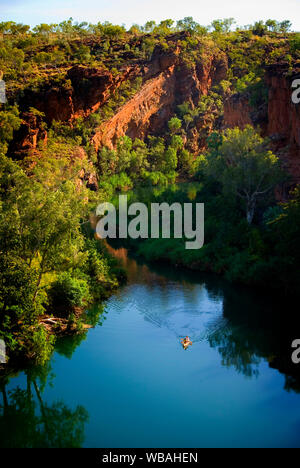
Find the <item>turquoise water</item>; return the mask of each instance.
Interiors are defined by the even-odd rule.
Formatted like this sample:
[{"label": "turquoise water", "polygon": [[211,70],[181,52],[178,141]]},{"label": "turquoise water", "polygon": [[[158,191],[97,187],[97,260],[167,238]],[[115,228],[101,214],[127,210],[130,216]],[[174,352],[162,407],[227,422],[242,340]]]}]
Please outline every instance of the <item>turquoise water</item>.
[{"label": "turquoise water", "polygon": [[[2,386],[0,418],[1,446],[154,447],[300,447],[300,404],[298,369],[290,364],[289,344],[296,336],[286,328],[269,299],[227,284],[218,278],[198,276],[193,273],[173,271],[166,267],[153,269],[127,258],[125,249],[115,253],[124,263],[129,273],[129,282],[106,302],[103,323],[89,331],[83,341],[77,338],[67,338],[60,341],[48,366],[19,373]],[[193,342],[192,346],[185,352],[179,340],[187,334]]]}]

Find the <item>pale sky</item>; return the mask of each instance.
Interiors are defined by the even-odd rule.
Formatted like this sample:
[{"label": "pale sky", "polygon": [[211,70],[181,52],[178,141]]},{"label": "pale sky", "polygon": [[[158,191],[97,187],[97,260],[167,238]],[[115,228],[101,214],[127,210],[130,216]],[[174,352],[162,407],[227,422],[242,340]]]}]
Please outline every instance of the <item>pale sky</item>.
[{"label": "pale sky", "polygon": [[300,0],[186,0],[49,0],[0,0],[0,21],[12,20],[33,26],[40,23],[57,23],[71,17],[76,21],[85,21],[93,23],[109,21],[115,24],[124,24],[128,27],[134,23],[143,24],[147,21],[153,19],[157,22],[169,18],[176,20],[191,16],[202,25],[208,25],[214,19],[234,17],[239,25],[251,24],[258,20],[275,19],[279,21],[286,19],[292,21],[294,30],[300,31]]}]

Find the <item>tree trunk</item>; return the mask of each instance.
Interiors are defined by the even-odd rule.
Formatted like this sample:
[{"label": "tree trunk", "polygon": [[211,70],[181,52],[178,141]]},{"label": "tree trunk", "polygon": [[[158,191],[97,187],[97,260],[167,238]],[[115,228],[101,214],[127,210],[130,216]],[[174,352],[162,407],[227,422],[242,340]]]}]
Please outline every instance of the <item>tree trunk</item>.
[{"label": "tree trunk", "polygon": [[5,386],[4,384],[2,385],[1,386],[1,390],[3,398],[3,403],[4,411],[6,411],[7,410],[9,406],[8,399]]},{"label": "tree trunk", "polygon": [[42,417],[43,423],[44,423],[45,431],[48,437],[48,440],[51,441],[51,433],[49,429],[47,416],[47,412],[44,406],[44,405],[39,388],[35,380],[33,380],[33,385],[35,389],[38,400],[40,405],[40,409]]},{"label": "tree trunk", "polygon": [[37,296],[37,295],[41,281],[42,277],[42,270],[39,275],[39,276],[36,287],[35,292],[33,298],[33,304],[35,304]]},{"label": "tree trunk", "polygon": [[255,207],[256,201],[252,199],[249,199],[247,203],[247,220],[250,226],[252,224],[255,212]]}]

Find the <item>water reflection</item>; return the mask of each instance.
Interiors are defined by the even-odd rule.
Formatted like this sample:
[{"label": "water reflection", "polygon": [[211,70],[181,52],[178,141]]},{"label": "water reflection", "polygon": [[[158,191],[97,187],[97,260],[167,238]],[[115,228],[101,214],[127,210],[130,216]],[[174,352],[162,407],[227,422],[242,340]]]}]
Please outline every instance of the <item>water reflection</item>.
[{"label": "water reflection", "polygon": [[[154,301],[158,296],[155,292],[155,287],[160,289],[161,306],[158,314],[157,307],[144,309],[144,318],[159,327],[165,327],[173,331],[177,338],[181,338],[187,334],[191,335],[193,343],[207,340],[212,348],[217,348],[220,354],[222,365],[228,367],[232,367],[238,372],[247,377],[257,377],[259,373],[259,365],[262,360],[268,361],[270,367],[277,369],[285,376],[285,390],[290,391],[300,392],[300,367],[291,362],[291,344],[300,328],[300,320],[294,312],[294,305],[286,299],[272,297],[262,292],[253,291],[241,286],[231,285],[219,277],[185,270],[178,270],[166,264],[152,264],[150,269],[138,259],[128,255],[128,251],[124,248],[113,248],[108,245],[107,247],[113,255],[117,257],[127,271],[129,284],[145,284]],[[190,313],[190,321],[183,327],[173,318],[176,314],[176,305],[174,308],[174,293],[179,310],[184,310],[186,314]],[[207,308],[213,306],[212,316]],[[170,284],[174,286],[170,297]],[[170,311],[169,301],[173,305]],[[199,309],[199,304],[205,309]]]},{"label": "water reflection", "polygon": [[[291,317],[292,305],[236,285],[232,286],[218,277],[174,269],[166,265],[146,265],[127,255],[126,249],[110,250],[120,261],[128,272],[128,283],[107,301],[107,320],[102,308],[96,307],[88,311],[86,321],[94,326],[104,324],[85,334],[61,339],[57,343],[55,356],[46,367],[28,369],[19,375],[2,378],[0,388],[0,446],[5,447],[156,446],[212,446],[236,444],[247,446],[251,443],[300,444],[292,434],[299,418],[293,405],[298,403],[297,396],[282,391],[282,379],[267,367],[275,368],[285,376],[284,387],[286,391],[300,392],[299,369],[291,360],[291,344],[299,327],[299,321],[290,321],[285,317]],[[193,344],[186,353],[179,340],[188,335]],[[179,423],[188,414],[190,430],[184,435]],[[273,418],[286,420],[281,429],[273,429]]]},{"label": "water reflection", "polygon": [[84,426],[88,419],[88,414],[83,406],[78,406],[73,410],[61,401],[50,404],[44,401],[43,396],[43,392],[47,381],[51,380],[51,369],[49,363],[47,367],[30,369],[25,372],[26,378],[26,388],[23,389],[19,386],[7,391],[6,387],[7,381],[1,380],[0,385],[3,402],[0,406],[0,446],[7,448],[36,448],[40,447],[47,448],[61,448],[65,447],[72,448],[80,447],[84,440]]}]

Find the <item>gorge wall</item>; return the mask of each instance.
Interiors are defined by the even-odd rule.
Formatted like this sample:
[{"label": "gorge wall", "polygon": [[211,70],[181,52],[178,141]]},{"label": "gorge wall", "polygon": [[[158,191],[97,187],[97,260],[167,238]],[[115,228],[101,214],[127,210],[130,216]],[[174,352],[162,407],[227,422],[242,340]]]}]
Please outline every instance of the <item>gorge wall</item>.
[{"label": "gorge wall", "polygon": [[[267,105],[257,109],[252,109],[249,103],[249,97],[246,95],[235,94],[225,101],[224,112],[224,126],[225,128],[238,126],[242,128],[249,124],[260,127],[262,135],[270,138],[272,149],[282,160],[286,169],[291,175],[295,183],[300,183],[300,104],[294,104],[292,101],[292,83],[293,79],[287,71],[285,66],[279,65],[267,67],[265,75],[265,80],[268,90],[268,101]],[[293,76],[296,76],[300,70],[294,70]]]},{"label": "gorge wall", "polygon": [[[92,141],[97,151],[103,145],[112,148],[120,137],[127,135],[133,138],[144,138],[149,134],[158,134],[164,130],[168,121],[173,114],[178,104],[188,101],[196,105],[202,95],[206,95],[213,86],[226,79],[228,66],[226,54],[221,53],[215,54],[211,53],[191,66],[184,61],[177,46],[171,51],[165,52],[161,47],[157,46],[150,60],[121,67],[117,73],[112,73],[104,69],[90,68],[82,66],[74,66],[68,70],[65,83],[61,86],[57,84],[48,85],[38,91],[27,91],[20,101],[20,107],[23,112],[23,123],[20,130],[16,132],[10,149],[20,158],[29,149],[35,149],[39,140],[47,144],[47,132],[43,129],[40,119],[28,112],[29,107],[33,107],[44,113],[46,122],[50,125],[53,120],[67,122],[71,125],[73,121],[79,117],[85,118],[105,104],[123,82],[140,76],[142,80],[141,88],[109,119],[101,124],[94,133]],[[265,83],[268,89],[268,104],[254,109],[250,105],[248,95],[235,94],[224,101],[224,118],[219,128],[236,127],[242,128],[249,124],[260,127],[262,135],[270,138],[273,150],[283,160],[295,183],[300,183],[300,105],[293,104],[291,100],[291,79],[286,69],[280,64],[266,68]],[[205,148],[205,136],[201,135],[201,131],[206,124],[208,133],[213,127],[202,118],[187,132],[188,148],[196,153]]]},{"label": "gorge wall", "polygon": [[93,139],[96,149],[103,145],[113,147],[118,138],[127,135],[133,138],[144,138],[149,133],[158,133],[163,129],[175,110],[177,105],[187,101],[197,104],[201,95],[206,94],[212,86],[226,77],[227,69],[227,61],[225,55],[216,57],[212,55],[206,59],[205,65],[200,62],[190,68],[181,60],[178,50],[171,54],[165,55],[158,50],[154,55],[153,60],[142,69],[144,84],[138,93],[130,100],[108,121],[104,123],[97,131]]}]

